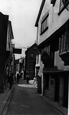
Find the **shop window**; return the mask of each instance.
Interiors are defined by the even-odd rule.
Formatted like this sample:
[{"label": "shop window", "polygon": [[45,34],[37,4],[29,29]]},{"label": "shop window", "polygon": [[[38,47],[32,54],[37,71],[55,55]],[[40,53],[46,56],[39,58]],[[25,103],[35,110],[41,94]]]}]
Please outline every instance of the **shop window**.
[{"label": "shop window", "polygon": [[69,52],[69,38],[68,40],[69,36],[69,27],[66,27],[66,28],[61,35],[59,39],[59,53],[60,55],[67,52],[68,50]]},{"label": "shop window", "polygon": [[47,45],[49,46],[45,46],[43,50],[42,48],[41,55],[41,59],[45,67],[53,67],[54,65],[54,52],[52,47],[50,46],[52,45]]},{"label": "shop window", "polygon": [[49,44],[48,46],[47,46],[42,50],[45,51],[48,55],[49,56],[50,56],[50,52],[51,48]]},{"label": "shop window", "polygon": [[66,32],[64,32],[59,39],[59,53],[61,54],[65,52],[66,52]]},{"label": "shop window", "polygon": [[46,30],[47,32],[48,26],[48,19],[49,13],[48,13],[45,15],[44,16],[42,19],[41,24],[41,30],[40,35],[42,35]]},{"label": "shop window", "polygon": [[69,10],[69,0],[60,0],[59,12],[58,15],[60,15],[64,9],[65,9]]}]

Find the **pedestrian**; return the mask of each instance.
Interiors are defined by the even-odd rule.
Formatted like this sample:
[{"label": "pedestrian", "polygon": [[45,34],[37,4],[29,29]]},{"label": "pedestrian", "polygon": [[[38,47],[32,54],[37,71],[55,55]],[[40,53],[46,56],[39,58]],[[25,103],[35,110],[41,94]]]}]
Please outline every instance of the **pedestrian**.
[{"label": "pedestrian", "polygon": [[29,75],[27,75],[26,78],[27,84],[29,84]]},{"label": "pedestrian", "polygon": [[13,84],[13,76],[12,72],[9,76],[9,89],[11,89]]},{"label": "pedestrian", "polygon": [[22,79],[23,79],[23,72],[22,70],[20,74]]},{"label": "pedestrian", "polygon": [[18,71],[17,76],[17,83],[19,83],[20,76]]}]

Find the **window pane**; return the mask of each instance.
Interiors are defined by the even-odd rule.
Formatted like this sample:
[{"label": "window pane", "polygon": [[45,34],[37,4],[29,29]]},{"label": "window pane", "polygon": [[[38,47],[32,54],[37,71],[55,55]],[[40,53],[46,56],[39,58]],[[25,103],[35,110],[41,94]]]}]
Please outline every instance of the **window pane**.
[{"label": "window pane", "polygon": [[45,18],[44,16],[43,19],[41,23],[41,33],[42,33],[47,29],[48,25],[47,21],[48,19],[48,15],[50,14],[47,14]]},{"label": "window pane", "polygon": [[69,43],[67,37],[68,39],[67,35],[68,37],[68,33],[66,29],[64,32],[63,30],[63,32],[59,39],[59,52],[60,54],[66,52],[67,49],[68,51],[69,44],[68,46]]}]

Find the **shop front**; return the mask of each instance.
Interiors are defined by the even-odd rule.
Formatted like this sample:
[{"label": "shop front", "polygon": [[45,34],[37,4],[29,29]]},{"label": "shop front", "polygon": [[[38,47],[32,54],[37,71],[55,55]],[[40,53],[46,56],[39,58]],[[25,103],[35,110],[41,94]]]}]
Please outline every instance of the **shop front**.
[{"label": "shop front", "polygon": [[66,107],[67,109],[68,105],[68,84],[69,68],[69,38],[68,40],[69,36],[69,19],[65,24],[54,33],[45,41],[41,44],[39,46],[41,53],[41,59],[44,65],[43,72],[43,94],[48,98],[62,106]]}]

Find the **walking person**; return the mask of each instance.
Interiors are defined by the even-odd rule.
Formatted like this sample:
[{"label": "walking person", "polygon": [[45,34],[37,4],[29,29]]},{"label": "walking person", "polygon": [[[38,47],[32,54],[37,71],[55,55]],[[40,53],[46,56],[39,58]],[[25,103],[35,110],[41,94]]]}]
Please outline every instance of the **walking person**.
[{"label": "walking person", "polygon": [[17,76],[17,83],[19,83],[20,76],[18,71]]},{"label": "walking person", "polygon": [[26,78],[27,84],[29,84],[29,75],[27,75]]},{"label": "walking person", "polygon": [[13,76],[12,72],[9,76],[9,89],[11,89],[13,84]]}]

